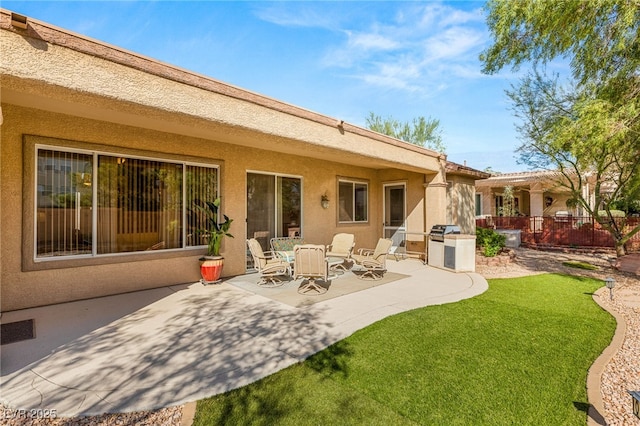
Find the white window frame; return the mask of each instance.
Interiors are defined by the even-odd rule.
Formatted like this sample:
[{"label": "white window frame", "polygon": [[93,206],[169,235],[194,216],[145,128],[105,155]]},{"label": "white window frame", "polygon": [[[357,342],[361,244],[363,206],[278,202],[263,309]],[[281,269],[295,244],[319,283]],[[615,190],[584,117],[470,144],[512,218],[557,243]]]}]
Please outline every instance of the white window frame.
[{"label": "white window frame", "polygon": [[[336,209],[337,219],[339,224],[354,224],[369,223],[369,194],[370,196],[369,182],[361,180],[345,178],[338,178],[337,189],[337,211]],[[349,221],[340,220],[340,207],[339,203],[340,197],[340,188],[342,183],[348,183],[352,184],[352,197],[353,203],[352,208],[352,212],[354,219]],[[366,188],[366,202],[365,200],[366,218],[363,220],[355,220],[356,208],[356,193],[355,191],[356,185],[364,185]]]}]

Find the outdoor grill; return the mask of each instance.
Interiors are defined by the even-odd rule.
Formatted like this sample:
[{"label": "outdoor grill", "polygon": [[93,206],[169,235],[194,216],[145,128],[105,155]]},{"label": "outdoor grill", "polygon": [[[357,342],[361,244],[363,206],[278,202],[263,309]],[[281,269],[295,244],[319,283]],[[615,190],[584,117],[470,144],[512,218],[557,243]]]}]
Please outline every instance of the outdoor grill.
[{"label": "outdoor grill", "polygon": [[444,242],[445,235],[452,234],[461,234],[460,227],[456,225],[434,225],[431,230],[429,236],[431,241]]},{"label": "outdoor grill", "polygon": [[461,234],[460,226],[448,224],[450,225],[437,225],[433,226],[429,234],[428,257],[428,265],[456,272],[471,272],[475,271],[475,235]]}]

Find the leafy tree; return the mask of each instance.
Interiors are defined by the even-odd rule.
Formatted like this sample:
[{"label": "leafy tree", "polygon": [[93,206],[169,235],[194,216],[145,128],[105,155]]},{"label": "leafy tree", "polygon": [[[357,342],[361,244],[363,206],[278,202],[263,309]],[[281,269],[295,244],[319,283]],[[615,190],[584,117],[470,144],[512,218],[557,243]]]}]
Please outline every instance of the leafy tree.
[{"label": "leafy tree", "polygon": [[[615,221],[611,211],[616,205],[640,198],[640,4],[636,1],[608,0],[587,2],[578,0],[526,2],[515,2],[507,0],[491,0],[486,5],[488,25],[495,42],[480,56],[484,63],[484,72],[494,73],[509,65],[516,69],[528,62],[534,67],[508,94],[512,100],[515,113],[523,123],[518,127],[524,141],[519,149],[522,161],[534,167],[558,170],[558,184],[568,188],[575,203],[581,206],[613,235],[618,255],[624,255],[626,243],[640,228],[626,229],[620,221]],[[558,76],[549,76],[537,70],[557,58],[570,59],[572,78],[569,84],[561,85]],[[595,189],[595,206],[583,196],[587,180]],[[597,210],[604,210],[607,214],[599,215]]]},{"label": "leafy tree", "polygon": [[501,172],[493,170],[493,169],[490,165],[483,170],[483,171],[490,174],[490,175],[495,176],[502,174]]},{"label": "leafy tree", "polygon": [[499,216],[510,217],[517,216],[519,212],[517,210],[515,204],[515,199],[513,186],[505,186],[503,189],[503,206],[499,208],[498,214]]},{"label": "leafy tree", "polygon": [[484,64],[483,72],[494,73],[509,65],[516,70],[524,63],[531,62],[545,64],[559,57],[569,58],[573,75],[581,84],[593,80],[604,82],[620,80],[637,74],[640,57],[640,4],[634,0],[593,0],[533,1],[489,0],[484,7],[488,14],[487,23],[495,42],[480,56]]},{"label": "leafy tree", "polygon": [[370,111],[369,115],[366,119],[366,124],[369,129],[416,145],[434,150],[441,153],[445,153],[445,146],[442,140],[441,131],[439,128],[440,124],[439,119],[420,117],[414,118],[411,123],[407,122],[401,122],[390,116],[384,119]]}]

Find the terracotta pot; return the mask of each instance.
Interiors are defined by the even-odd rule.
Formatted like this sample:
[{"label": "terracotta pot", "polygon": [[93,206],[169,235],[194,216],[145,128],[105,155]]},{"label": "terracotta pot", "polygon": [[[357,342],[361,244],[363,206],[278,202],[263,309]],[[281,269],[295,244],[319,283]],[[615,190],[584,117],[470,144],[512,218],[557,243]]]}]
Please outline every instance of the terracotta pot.
[{"label": "terracotta pot", "polygon": [[211,284],[219,282],[223,267],[224,262],[224,258],[220,256],[206,256],[201,263],[200,270],[202,278],[201,281],[204,284]]}]

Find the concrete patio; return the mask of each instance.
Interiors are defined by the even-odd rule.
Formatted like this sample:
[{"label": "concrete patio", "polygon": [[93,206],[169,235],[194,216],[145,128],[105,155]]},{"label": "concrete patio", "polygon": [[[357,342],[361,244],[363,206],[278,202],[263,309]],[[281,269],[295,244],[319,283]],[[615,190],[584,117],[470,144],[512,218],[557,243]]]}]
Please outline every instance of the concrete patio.
[{"label": "concrete patio", "polygon": [[424,306],[454,302],[481,294],[489,287],[486,280],[477,273],[454,273],[426,266],[417,260],[388,261],[388,271],[408,276],[389,283],[298,308],[235,287],[229,281],[254,280],[255,276],[240,276],[211,287],[195,283],[5,313],[0,317],[3,323],[35,318],[36,338],[2,346],[0,399],[6,406],[22,409],[36,408],[54,410],[62,417],[148,410],[185,403],[243,386],[300,361],[314,353],[385,317]]}]

